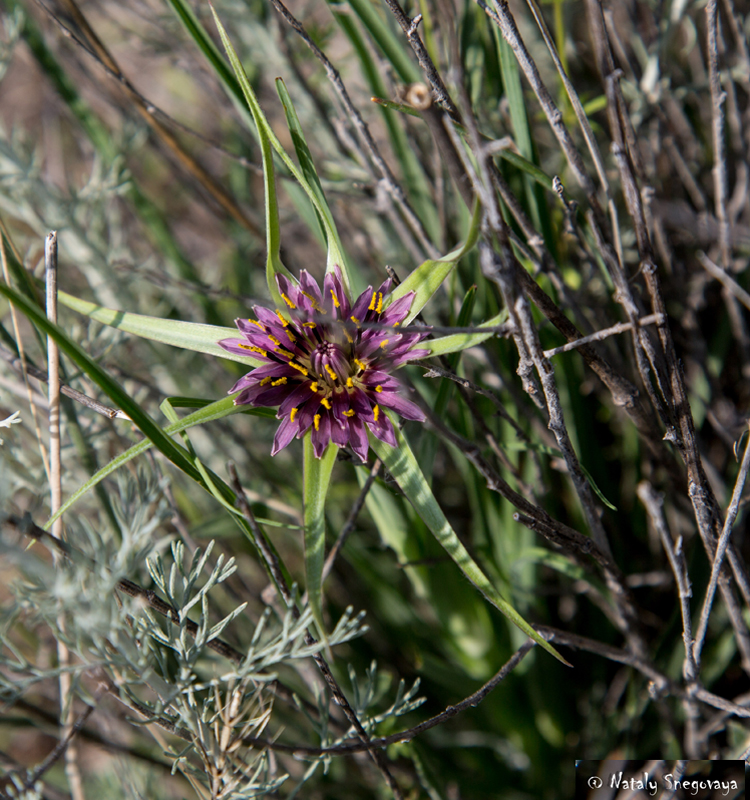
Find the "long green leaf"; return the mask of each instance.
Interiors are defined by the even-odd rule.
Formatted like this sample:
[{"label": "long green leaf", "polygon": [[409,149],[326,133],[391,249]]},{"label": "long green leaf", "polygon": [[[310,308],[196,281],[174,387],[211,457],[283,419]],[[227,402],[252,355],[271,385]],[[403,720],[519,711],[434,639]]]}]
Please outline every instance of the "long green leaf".
[{"label": "long green leaf", "polygon": [[569,666],[568,662],[559,655],[556,650],[537,633],[509,603],[504,600],[464,547],[442,511],[427,482],[408,443],[401,432],[396,429],[397,447],[393,448],[370,434],[370,445],[385,465],[421,518],[458,567],[483,596],[523,632],[559,660]]},{"label": "long green leaf", "polygon": [[473,212],[469,231],[465,242],[443,257],[435,260],[429,259],[416,268],[394,291],[391,295],[391,303],[411,291],[416,292],[408,314],[402,325],[406,325],[414,319],[452,271],[460,259],[474,247],[479,236],[481,216],[481,208],[478,202]]},{"label": "long green leaf", "polygon": [[322,577],[325,555],[325,502],[332,470],[338,453],[338,447],[330,443],[320,460],[314,456],[311,431],[304,435],[303,460],[303,481],[305,544],[305,560],[307,589],[310,607],[322,638],[326,638],[322,612]]},{"label": "long green leaf", "polygon": [[[459,352],[482,343],[497,334],[490,332],[478,332],[476,333],[461,333],[453,334],[427,341],[419,345],[420,349],[427,348],[430,352],[425,358]],[[501,325],[507,318],[507,309],[476,327],[483,328],[489,328]]]},{"label": "long green leaf", "polygon": [[[243,413],[265,417],[273,417],[274,413],[269,409],[234,405],[234,400],[239,393],[237,393],[213,403],[186,398],[171,398],[172,406],[201,404],[200,410],[193,413],[163,429],[166,436],[179,433],[192,427],[210,422],[237,413]],[[58,518],[69,509],[90,490],[118,469],[153,446],[150,440],[144,439],[115,458],[97,472],[67,499],[56,514],[49,518],[46,524],[48,528]]]},{"label": "long green leaf", "polygon": [[58,296],[61,303],[74,310],[104,324],[135,335],[185,349],[191,350],[239,362],[246,365],[256,367],[266,363],[249,356],[244,357],[227,352],[217,344],[219,340],[240,337],[237,329],[147,316],[106,308],[60,291]]},{"label": "long green leaf", "polygon": [[228,94],[242,115],[248,123],[252,123],[252,118],[248,115],[241,88],[207,31],[195,14],[188,0],[167,0],[193,40],[201,51],[224,86]]},{"label": "long green leaf", "polygon": [[185,450],[174,442],[170,438],[128,393],[96,362],[77,344],[69,339],[63,330],[49,320],[37,306],[5,284],[0,282],[0,293],[13,303],[36,326],[55,341],[62,352],[69,358],[112,400],[114,404],[125,412],[140,430],[168,459],[192,478],[200,483],[200,475],[194,466]]},{"label": "long green leaf", "polygon": [[[266,138],[294,177],[304,189],[324,224],[329,248],[329,259],[333,258],[340,266],[345,279],[349,284],[349,276],[339,236],[327,205],[321,203],[314,189],[283,147],[274,133],[263,112],[242,65],[216,12],[212,6],[212,11],[218,31],[231,65],[242,89],[246,101],[251,111],[261,139]],[[271,159],[264,156],[264,173],[267,169]],[[269,287],[276,300],[276,293],[269,283]],[[270,181],[266,179],[267,194]],[[278,303],[283,307],[279,297]]]}]

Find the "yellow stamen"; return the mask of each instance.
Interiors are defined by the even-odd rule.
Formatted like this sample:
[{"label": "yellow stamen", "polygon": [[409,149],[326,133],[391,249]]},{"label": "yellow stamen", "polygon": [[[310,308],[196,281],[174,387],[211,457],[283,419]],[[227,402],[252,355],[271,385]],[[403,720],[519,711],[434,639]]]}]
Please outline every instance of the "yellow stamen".
[{"label": "yellow stamen", "polygon": [[353,388],[353,381],[351,377],[348,377],[346,383],[346,387],[350,389]]},{"label": "yellow stamen", "polygon": [[289,324],[289,323],[285,318],[281,312],[280,310],[276,309],[276,314],[278,317],[283,327],[286,328]]},{"label": "yellow stamen", "polygon": [[270,334],[268,336],[269,340],[273,342],[275,345],[280,346],[281,344],[280,340],[274,336]]},{"label": "yellow stamen", "polygon": [[353,344],[354,340],[351,334],[345,329],[344,328],[344,333],[347,339],[350,344]]},{"label": "yellow stamen", "polygon": [[401,322],[394,322],[393,325],[394,328],[400,326],[401,324]]},{"label": "yellow stamen", "polygon": [[340,308],[340,303],[337,298],[334,289],[330,290],[334,305],[336,308]]},{"label": "yellow stamen", "polygon": [[377,422],[379,418],[380,410],[378,405],[375,405],[373,408],[374,421]]},{"label": "yellow stamen", "polygon": [[328,364],[324,364],[324,368],[328,373],[330,375],[331,379],[335,381],[338,380],[338,376],[334,371]]},{"label": "yellow stamen", "polygon": [[243,349],[255,352],[265,357],[268,355],[266,351],[259,347],[252,345],[239,344],[238,346]]},{"label": "yellow stamen", "polygon": [[317,432],[319,429],[321,415],[317,414],[314,417],[313,421],[314,425],[314,428]]},{"label": "yellow stamen", "polygon": [[307,327],[313,329],[316,327],[316,323],[312,322],[304,322],[303,325],[303,327]]},{"label": "yellow stamen", "polygon": [[381,385],[377,385],[375,388],[375,391],[379,393],[381,393],[383,390]]},{"label": "yellow stamen", "polygon": [[360,324],[360,320],[354,316],[351,316],[350,319],[352,321],[356,324]]},{"label": "yellow stamen", "polygon": [[360,360],[355,358],[354,362],[359,369],[364,372],[367,368],[365,364]]},{"label": "yellow stamen", "polygon": [[380,347],[383,349],[385,349],[389,341],[389,339],[385,339],[380,343]]},{"label": "yellow stamen", "polygon": [[261,380],[259,386],[263,386],[267,384],[273,380],[272,376],[267,376]]},{"label": "yellow stamen", "polygon": [[281,385],[283,385],[287,383],[287,377],[282,377],[274,381],[270,384],[274,387]]},{"label": "yellow stamen", "polygon": [[330,401],[326,398],[325,397],[321,399],[321,403],[323,406],[329,410],[331,410],[332,407]]},{"label": "yellow stamen", "polygon": [[322,309],[318,302],[312,295],[301,289],[300,291],[311,303],[315,311],[321,313],[325,313],[324,309]]},{"label": "yellow stamen", "polygon": [[300,372],[305,376],[309,375],[308,374],[308,370],[302,366],[293,361],[291,361],[287,364]]},{"label": "yellow stamen", "polygon": [[279,346],[278,346],[274,348],[275,352],[285,356],[291,359],[294,358],[294,354],[291,352]]},{"label": "yellow stamen", "polygon": [[298,407],[297,409],[296,407],[291,410],[290,415],[290,421],[294,421],[295,417],[298,412]]},{"label": "yellow stamen", "polygon": [[368,307],[368,310],[375,310],[376,306],[377,298],[377,293],[373,292],[372,298],[370,303]]},{"label": "yellow stamen", "polygon": [[318,384],[317,382],[313,382],[314,383],[311,383],[310,388],[314,394],[318,392]]},{"label": "yellow stamen", "polygon": [[349,409],[349,410],[343,412],[344,416],[351,417],[355,415],[355,411],[353,409]]},{"label": "yellow stamen", "polygon": [[297,308],[295,304],[290,300],[286,294],[282,293],[281,294],[282,298],[292,310]]},{"label": "yellow stamen", "polygon": [[383,301],[383,297],[382,293],[378,293],[378,300],[377,304],[376,309],[375,308],[377,314],[380,314],[382,310]]},{"label": "yellow stamen", "polygon": [[248,319],[247,321],[256,325],[262,329],[265,330],[265,326],[260,321],[251,319]]}]

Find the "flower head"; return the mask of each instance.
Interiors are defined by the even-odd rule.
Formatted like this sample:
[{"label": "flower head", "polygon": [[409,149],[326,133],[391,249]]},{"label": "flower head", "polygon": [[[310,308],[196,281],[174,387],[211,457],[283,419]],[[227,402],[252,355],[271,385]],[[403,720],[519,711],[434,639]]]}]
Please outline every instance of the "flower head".
[{"label": "flower head", "polygon": [[330,441],[341,447],[349,444],[362,461],[366,460],[368,449],[367,428],[379,439],[393,446],[397,444],[393,427],[383,409],[393,410],[406,419],[424,421],[424,415],[416,405],[399,394],[401,383],[389,373],[407,361],[429,355],[428,349],[410,349],[426,337],[427,333],[400,334],[394,330],[406,318],[414,296],[413,291],[384,307],[392,283],[389,278],[374,292],[371,286],[352,303],[345,292],[340,269],[336,268],[325,276],[322,295],[317,282],[303,269],[298,285],[282,275],[275,276],[286,309],[273,311],[259,306],[254,307],[257,320],[235,320],[242,337],[218,342],[224,349],[238,355],[252,355],[265,363],[240,379],[229,393],[240,392],[234,403],[258,406],[279,406],[277,417],[282,420],[274,440],[272,456],[310,430],[315,455],[320,458]]}]

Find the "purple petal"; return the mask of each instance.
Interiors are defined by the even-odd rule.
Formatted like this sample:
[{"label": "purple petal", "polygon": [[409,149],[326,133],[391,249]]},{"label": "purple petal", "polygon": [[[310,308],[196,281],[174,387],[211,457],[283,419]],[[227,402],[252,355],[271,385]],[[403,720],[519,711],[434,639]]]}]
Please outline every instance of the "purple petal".
[{"label": "purple petal", "polygon": [[392,363],[395,368],[409,361],[428,357],[432,355],[432,351],[428,349],[415,349],[409,351],[404,354],[393,359]]},{"label": "purple petal", "polygon": [[345,417],[343,425],[338,424],[336,419],[331,425],[331,439],[333,443],[340,447],[346,446],[349,441],[349,426],[348,421]]},{"label": "purple petal", "polygon": [[298,431],[298,422],[286,417],[280,424],[275,436],[271,456],[275,455],[290,443]]},{"label": "purple petal", "polygon": [[311,387],[312,383],[309,381],[303,381],[300,385],[293,389],[283,401],[280,406],[277,415],[280,419],[288,415],[292,409],[296,407],[301,403],[311,397]]},{"label": "purple petal", "polygon": [[326,308],[331,310],[334,319],[349,319],[351,311],[349,298],[344,290],[340,267],[336,265],[333,271],[326,274],[324,280],[324,303]]},{"label": "purple petal", "polygon": [[360,295],[355,302],[350,312],[350,319],[353,315],[357,321],[362,322],[365,318],[369,306],[371,302],[373,291],[372,286],[368,286],[367,290]]},{"label": "purple petal", "polygon": [[314,454],[316,458],[321,458],[331,440],[331,422],[328,412],[319,414],[318,423],[316,427],[314,418],[313,428],[311,436],[312,440]]},{"label": "purple petal", "polygon": [[390,304],[383,312],[380,317],[380,321],[384,324],[389,325],[402,322],[407,316],[416,292],[412,291]]},{"label": "purple petal", "polygon": [[302,270],[300,274],[300,290],[306,293],[307,297],[314,309],[320,311],[323,307],[323,300],[320,289],[318,284],[310,274],[306,270]]},{"label": "purple petal", "polygon": [[267,356],[263,354],[260,350],[267,352],[267,348],[260,348],[254,349],[245,339],[223,339],[217,343],[226,351],[237,355],[261,359],[267,359]]},{"label": "purple petal", "polygon": [[408,420],[424,421],[426,417],[416,404],[408,400],[393,392],[384,392],[377,395],[378,403],[381,405],[393,410],[401,416]]},{"label": "purple petal", "polygon": [[393,447],[396,447],[397,443],[394,429],[388,416],[380,409],[378,409],[377,420],[368,421],[367,424],[372,433],[379,439]]},{"label": "purple petal", "polygon": [[366,461],[369,448],[369,444],[366,431],[365,426],[361,419],[355,417],[349,418],[349,443],[352,449],[360,458],[364,463]]},{"label": "purple petal", "polygon": [[259,385],[246,390],[235,400],[235,404],[244,403],[251,403],[257,406],[273,407],[279,405],[290,393],[294,386],[285,384],[277,386],[269,385],[262,387]]},{"label": "purple petal", "polygon": [[316,393],[312,393],[311,397],[298,408],[298,413],[295,418],[299,423],[299,436],[308,430],[313,423],[314,416],[320,407],[320,401],[321,397]]}]

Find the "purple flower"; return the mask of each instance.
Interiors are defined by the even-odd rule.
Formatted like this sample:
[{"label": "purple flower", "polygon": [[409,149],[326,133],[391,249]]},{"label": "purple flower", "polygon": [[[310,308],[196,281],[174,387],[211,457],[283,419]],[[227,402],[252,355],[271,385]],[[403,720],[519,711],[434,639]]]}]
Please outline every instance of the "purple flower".
[{"label": "purple flower", "polygon": [[[389,278],[374,292],[370,286],[352,305],[343,287],[340,268],[325,276],[322,294],[316,281],[303,269],[298,285],[282,275],[275,276],[287,313],[258,306],[254,308],[257,320],[235,320],[243,337],[218,342],[225,350],[238,355],[252,355],[265,363],[240,379],[229,393],[240,392],[234,403],[258,406],[279,406],[277,417],[282,420],[275,437],[272,456],[312,428],[312,441],[315,457],[321,457],[330,441],[340,447],[349,444],[362,461],[366,460],[368,449],[367,427],[380,440],[395,447],[396,439],[392,424],[383,409],[393,410],[406,419],[422,421],[426,418],[417,405],[398,394],[401,384],[389,373],[408,361],[429,355],[429,349],[410,349],[426,337],[427,333],[400,334],[394,330],[407,316],[415,292],[410,292],[384,308],[384,302],[391,285]],[[363,327],[363,323],[378,323],[380,327]]]}]

